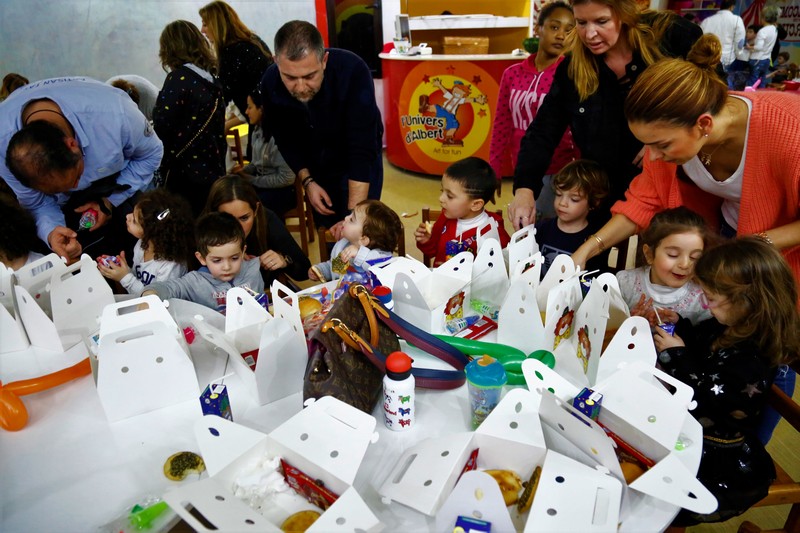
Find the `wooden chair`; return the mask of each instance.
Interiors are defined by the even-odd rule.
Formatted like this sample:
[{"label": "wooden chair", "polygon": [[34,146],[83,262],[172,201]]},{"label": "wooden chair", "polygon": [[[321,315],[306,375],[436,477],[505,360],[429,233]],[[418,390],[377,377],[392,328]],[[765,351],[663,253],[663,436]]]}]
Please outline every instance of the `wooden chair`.
[{"label": "wooden chair", "polygon": [[[422,222],[425,223],[430,222],[432,225],[438,219],[442,212],[441,210],[433,210],[425,206],[422,210]],[[430,268],[432,267],[435,256],[431,255],[423,255],[423,263]],[[499,215],[502,220],[502,210],[492,211]]]},{"label": "wooden chair", "polygon": [[[775,529],[763,533],[792,532],[800,532],[800,479],[794,479],[775,461],[775,468],[777,475],[776,479],[770,487],[768,495],[753,507],[762,507],[778,505],[791,505],[787,518],[782,529]],[[771,389],[767,394],[767,403],[776,410],[796,432],[800,432],[800,405],[773,384]],[[754,533],[765,531],[750,521],[741,522],[738,533]],[[796,362],[791,365],[796,372],[800,372],[800,362]]]},{"label": "wooden chair", "polygon": [[[324,227],[318,227],[320,261],[322,262],[330,260],[330,254],[328,244],[333,245],[336,241],[330,231]],[[405,230],[401,222],[402,231],[397,246],[394,251],[397,255],[402,257],[406,255],[405,244]]]},{"label": "wooden chair", "polygon": [[230,150],[232,159],[239,165],[243,166],[245,162],[244,155],[245,155],[242,146],[240,133],[238,129],[232,128],[226,138],[232,138],[234,142],[233,145],[229,145],[229,150]]},{"label": "wooden chair", "polygon": [[[300,247],[307,256],[309,252],[308,242],[314,242],[315,236],[315,227],[313,217],[313,211],[309,200],[306,196],[300,180],[295,179],[296,207],[286,212],[283,217],[284,223],[287,229],[291,232],[298,232],[300,235]],[[296,219],[297,223],[289,223],[288,219]]]}]

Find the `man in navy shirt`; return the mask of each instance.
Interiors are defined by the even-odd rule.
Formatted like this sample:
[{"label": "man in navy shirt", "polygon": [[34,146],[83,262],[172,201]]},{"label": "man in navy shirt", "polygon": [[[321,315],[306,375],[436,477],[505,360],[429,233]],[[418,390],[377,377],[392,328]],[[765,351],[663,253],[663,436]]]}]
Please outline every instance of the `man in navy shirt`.
[{"label": "man in navy shirt", "polygon": [[370,70],[360,57],[344,49],[325,49],[321,33],[306,21],[290,21],[280,28],[275,37],[275,64],[269,67],[262,80],[261,87],[264,106],[264,130],[274,136],[282,155],[300,180],[313,207],[316,224],[330,228],[337,239],[342,220],[356,204],[367,198],[379,199],[383,183],[382,148],[383,127],[377,104]]}]

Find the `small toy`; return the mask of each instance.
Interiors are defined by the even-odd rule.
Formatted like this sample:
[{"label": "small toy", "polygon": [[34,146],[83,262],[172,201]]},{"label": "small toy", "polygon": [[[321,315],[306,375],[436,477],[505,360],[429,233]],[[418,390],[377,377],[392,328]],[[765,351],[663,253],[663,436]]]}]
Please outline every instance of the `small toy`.
[{"label": "small toy", "polygon": [[97,222],[98,212],[91,208],[84,211],[81,216],[78,224],[79,226],[79,230],[88,230],[95,226]]},{"label": "small toy", "polygon": [[488,302],[481,300],[476,299],[472,299],[470,303],[470,307],[476,312],[482,315],[490,318],[497,321],[499,314],[499,307]]},{"label": "small toy", "polygon": [[146,507],[143,507],[137,504],[131,510],[129,517],[129,522],[135,529],[140,530],[151,529],[155,520],[156,520],[169,508],[166,502],[161,501]]},{"label": "small toy", "polygon": [[498,327],[497,322],[489,318],[484,316],[474,323],[473,325],[469,326],[459,333],[458,332],[457,336],[475,340],[484,336]]},{"label": "small toy", "polygon": [[468,327],[473,325],[482,317],[475,315],[459,318],[451,320],[446,323],[446,328],[449,333],[454,334],[458,333],[462,331]]},{"label": "small toy", "polygon": [[103,255],[97,259],[97,262],[105,267],[109,267],[111,262],[119,266],[121,265],[120,259],[116,256]]}]

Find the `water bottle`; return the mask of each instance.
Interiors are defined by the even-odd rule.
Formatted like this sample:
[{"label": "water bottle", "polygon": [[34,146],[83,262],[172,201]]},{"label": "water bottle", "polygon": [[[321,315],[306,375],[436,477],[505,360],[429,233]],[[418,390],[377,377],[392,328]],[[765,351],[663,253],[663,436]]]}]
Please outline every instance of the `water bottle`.
[{"label": "water bottle", "polygon": [[389,355],[386,360],[386,374],[383,380],[384,402],[384,420],[387,427],[395,431],[402,431],[412,428],[415,416],[414,394],[415,380],[411,372],[412,359],[405,353],[397,351]]},{"label": "water bottle", "polygon": [[499,403],[503,386],[507,381],[507,376],[504,367],[496,360],[487,354],[468,363],[465,369],[472,412],[472,428],[476,430],[483,421]]}]

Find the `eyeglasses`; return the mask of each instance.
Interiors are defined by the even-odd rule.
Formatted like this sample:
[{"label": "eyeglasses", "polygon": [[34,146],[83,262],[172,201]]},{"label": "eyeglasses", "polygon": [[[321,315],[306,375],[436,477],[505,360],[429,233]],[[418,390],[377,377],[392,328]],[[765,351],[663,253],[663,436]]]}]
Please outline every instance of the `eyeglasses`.
[{"label": "eyeglasses", "polygon": [[708,298],[705,292],[702,292],[700,299],[702,308],[705,309],[717,308],[727,303],[729,298],[725,297],[714,296],[710,299]]}]

